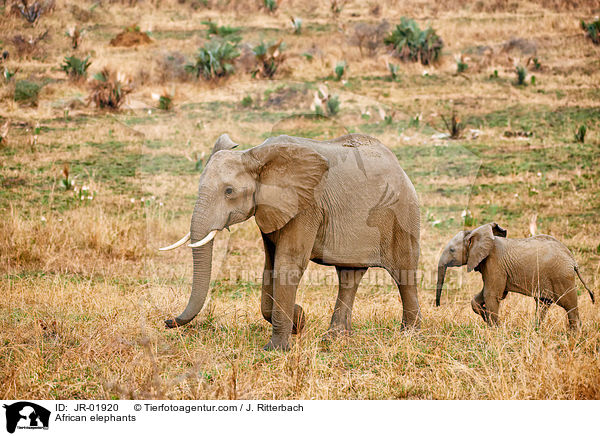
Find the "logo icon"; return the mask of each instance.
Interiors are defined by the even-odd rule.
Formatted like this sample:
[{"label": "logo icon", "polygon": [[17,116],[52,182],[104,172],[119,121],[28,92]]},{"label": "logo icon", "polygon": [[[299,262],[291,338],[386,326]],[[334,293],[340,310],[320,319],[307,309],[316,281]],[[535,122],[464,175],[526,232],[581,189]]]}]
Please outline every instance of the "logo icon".
[{"label": "logo icon", "polygon": [[14,433],[17,428],[22,429],[48,429],[51,412],[43,407],[31,402],[21,401],[23,402],[17,402],[10,405],[2,405],[6,410],[6,428],[9,433]]}]

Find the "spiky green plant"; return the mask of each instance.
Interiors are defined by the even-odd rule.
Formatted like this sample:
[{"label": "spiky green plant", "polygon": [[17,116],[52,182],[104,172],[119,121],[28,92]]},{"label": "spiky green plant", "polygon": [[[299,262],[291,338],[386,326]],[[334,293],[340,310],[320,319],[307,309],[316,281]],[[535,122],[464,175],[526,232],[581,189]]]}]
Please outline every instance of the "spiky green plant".
[{"label": "spiky green plant", "polygon": [[240,56],[236,45],[230,41],[222,40],[211,40],[198,50],[195,63],[186,65],[185,70],[194,74],[198,77],[202,76],[207,80],[212,80],[232,74],[234,71],[233,60]]},{"label": "spiky green plant", "polygon": [[464,72],[468,69],[468,64],[465,62],[463,57],[461,55],[456,61],[457,70],[457,74],[460,74]]},{"label": "spiky green plant", "polygon": [[340,81],[345,73],[347,65],[346,61],[342,61],[337,63],[335,69],[334,67],[335,79],[336,81]]},{"label": "spiky green plant", "polygon": [[291,21],[294,32],[294,34],[298,35],[302,33],[302,19],[295,17],[291,17]]},{"label": "spiky green plant", "polygon": [[125,100],[126,95],[134,90],[124,82],[114,71],[104,68],[102,71],[94,75],[94,79],[91,84],[91,92],[87,99],[88,103],[93,102],[97,108],[104,109],[118,110]]},{"label": "spiky green plant", "polygon": [[596,19],[598,20],[587,23],[581,20],[581,28],[586,32],[587,36],[591,39],[594,44],[600,44],[600,19]]},{"label": "spiky green plant", "polygon": [[423,65],[427,65],[438,60],[440,56],[443,45],[442,39],[438,36],[433,28],[429,27],[422,31],[419,26],[414,20],[401,17],[401,22],[384,40],[385,44],[392,46],[394,48],[396,56],[405,61],[410,61],[415,62],[420,61]]},{"label": "spiky green plant", "polygon": [[392,80],[397,80],[399,75],[399,65],[388,63],[388,68],[392,77]]},{"label": "spiky green plant", "polygon": [[285,54],[282,53],[285,48],[285,45],[281,39],[276,42],[262,42],[253,49],[254,54],[257,62],[257,67],[252,72],[253,77],[260,73],[261,76],[267,78],[272,78],[286,58]]},{"label": "spiky green plant", "polygon": [[516,84],[519,86],[523,86],[525,85],[525,81],[527,74],[526,68],[520,65],[515,67],[515,71],[517,75],[517,80]]},{"label": "spiky green plant", "polygon": [[87,77],[87,70],[91,64],[90,60],[89,62],[90,55],[83,59],[73,56],[64,58],[63,64],[61,64],[61,68],[67,75],[70,79],[75,80],[79,80],[83,79]]},{"label": "spiky green plant", "polygon": [[584,125],[580,125],[576,131],[575,134],[575,141],[579,143],[583,143],[585,142],[585,138],[587,131],[587,127]]},{"label": "spiky green plant", "polygon": [[159,98],[158,103],[158,107],[159,109],[168,111],[172,109],[173,105],[173,95],[169,93],[163,93]]},{"label": "spiky green plant", "polygon": [[11,70],[6,67],[5,67],[2,74],[5,81],[6,82],[10,82],[18,71],[20,69],[18,68]]},{"label": "spiky green plant", "polygon": [[278,6],[277,1],[275,0],[263,0],[264,7],[270,12],[273,12],[277,10]]},{"label": "spiky green plant", "polygon": [[235,42],[241,41],[241,36],[239,36],[241,29],[240,27],[233,27],[224,25],[220,26],[218,24],[211,21],[202,21],[202,24],[206,24],[207,28],[206,34],[209,39],[214,35]]},{"label": "spiky green plant", "polygon": [[340,109],[340,104],[339,97],[336,95],[332,96],[330,96],[327,100],[326,104],[327,112],[329,116],[334,116],[338,114]]}]

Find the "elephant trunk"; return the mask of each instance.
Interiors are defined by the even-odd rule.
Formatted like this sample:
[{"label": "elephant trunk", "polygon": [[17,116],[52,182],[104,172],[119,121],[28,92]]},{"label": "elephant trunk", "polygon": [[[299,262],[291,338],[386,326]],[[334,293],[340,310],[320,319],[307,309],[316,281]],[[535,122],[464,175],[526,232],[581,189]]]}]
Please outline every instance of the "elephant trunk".
[{"label": "elephant trunk", "polygon": [[436,306],[440,306],[441,295],[445,277],[447,266],[444,264],[440,262],[438,266],[437,278],[436,297]]},{"label": "elephant trunk", "polygon": [[[187,305],[183,312],[174,319],[165,320],[167,327],[171,328],[184,325],[190,322],[199,312],[204,306],[208,293],[211,275],[212,259],[213,240],[211,240],[204,245],[192,249],[193,263],[193,278],[191,294]],[[206,214],[198,202],[194,210],[191,227],[191,237],[192,243],[200,240],[206,236],[211,229],[207,219]]]}]

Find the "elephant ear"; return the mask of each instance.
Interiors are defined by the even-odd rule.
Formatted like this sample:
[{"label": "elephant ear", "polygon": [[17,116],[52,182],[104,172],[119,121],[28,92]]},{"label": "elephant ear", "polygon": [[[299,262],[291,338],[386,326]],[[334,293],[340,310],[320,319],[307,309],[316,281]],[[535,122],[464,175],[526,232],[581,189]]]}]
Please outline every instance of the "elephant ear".
[{"label": "elephant ear", "polygon": [[250,172],[256,175],[257,181],[257,189],[255,195],[255,220],[263,233],[270,233],[281,228],[302,211],[314,203],[316,191],[324,175],[329,168],[329,164],[326,158],[312,149],[300,145],[283,143],[284,144],[267,144],[255,147],[244,153],[244,161]]},{"label": "elephant ear", "polygon": [[239,144],[234,143],[231,139],[227,134],[222,134],[217,140],[214,145],[210,155],[205,165],[207,164],[215,153],[222,150],[230,150],[236,148]]},{"label": "elephant ear", "polygon": [[494,236],[503,237],[505,238],[507,235],[507,230],[503,228],[499,225],[497,223],[493,222],[492,224],[491,222],[492,231]]},{"label": "elephant ear", "polygon": [[467,237],[468,254],[467,257],[467,269],[469,272],[475,269],[490,253],[493,246],[494,236],[491,224],[486,224],[472,231]]}]

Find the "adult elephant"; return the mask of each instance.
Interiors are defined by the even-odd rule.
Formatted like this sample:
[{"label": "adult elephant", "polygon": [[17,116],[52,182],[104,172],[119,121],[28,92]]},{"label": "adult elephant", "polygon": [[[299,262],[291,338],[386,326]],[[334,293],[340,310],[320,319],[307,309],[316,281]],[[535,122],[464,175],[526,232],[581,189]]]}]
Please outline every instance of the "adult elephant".
[{"label": "adult elephant", "polygon": [[192,216],[190,233],[176,243],[160,250],[177,248],[191,239],[193,251],[193,285],[188,305],[178,318],[166,320],[167,327],[181,326],[191,321],[202,308],[206,299],[210,281],[213,237],[219,231],[254,216],[262,235],[265,252],[261,305],[263,317],[272,324],[272,336],[265,349],[288,349],[290,334],[299,332],[304,324],[303,308],[295,304],[297,286],[309,261],[336,267],[339,280],[339,291],[329,331],[332,335],[349,331],[353,301],[361,278],[369,267],[383,267],[391,274],[399,289],[403,307],[403,327],[419,327],[421,317],[416,286],[416,272],[419,255],[420,217],[417,195],[411,182],[400,166],[395,155],[376,139],[365,135],[352,134],[327,141],[322,141],[286,136],[271,137],[262,144],[245,151],[233,150],[236,146],[226,134],[219,137],[200,179],[197,201]]}]

